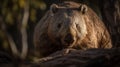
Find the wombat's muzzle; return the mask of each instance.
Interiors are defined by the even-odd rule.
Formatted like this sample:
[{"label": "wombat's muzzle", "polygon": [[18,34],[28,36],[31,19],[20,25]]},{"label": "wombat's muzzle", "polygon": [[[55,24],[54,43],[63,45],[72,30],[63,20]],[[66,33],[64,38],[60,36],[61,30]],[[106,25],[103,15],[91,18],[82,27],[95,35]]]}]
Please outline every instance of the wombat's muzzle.
[{"label": "wombat's muzzle", "polygon": [[74,38],[73,37],[70,33],[68,34],[64,37],[64,42],[69,45],[73,43],[74,42]]}]

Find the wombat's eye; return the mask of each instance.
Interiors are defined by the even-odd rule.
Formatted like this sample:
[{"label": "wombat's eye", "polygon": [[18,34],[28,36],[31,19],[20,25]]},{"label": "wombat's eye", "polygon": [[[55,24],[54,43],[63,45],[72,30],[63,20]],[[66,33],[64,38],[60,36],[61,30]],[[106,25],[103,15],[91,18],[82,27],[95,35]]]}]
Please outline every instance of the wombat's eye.
[{"label": "wombat's eye", "polygon": [[79,28],[79,24],[76,24],[76,27]]},{"label": "wombat's eye", "polygon": [[60,22],[57,26],[59,29],[61,27],[61,23]]}]

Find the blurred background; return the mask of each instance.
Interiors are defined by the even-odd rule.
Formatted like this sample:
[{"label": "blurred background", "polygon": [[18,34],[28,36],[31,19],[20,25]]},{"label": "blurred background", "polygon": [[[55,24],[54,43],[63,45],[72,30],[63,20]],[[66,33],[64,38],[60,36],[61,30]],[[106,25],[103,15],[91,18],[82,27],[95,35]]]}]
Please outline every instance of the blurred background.
[{"label": "blurred background", "polygon": [[[34,56],[34,51],[33,36],[34,28],[37,23],[38,23],[41,18],[42,17],[43,17],[47,10],[49,10],[50,5],[54,3],[58,3],[62,2],[66,0],[0,0],[0,54],[5,54],[12,57],[18,56],[16,57],[20,57],[19,56],[23,59],[31,60]],[[120,0],[71,0],[77,2],[85,4],[92,8],[97,14],[104,22],[110,33],[113,43],[114,47],[119,47],[120,45]],[[70,1],[70,0],[67,0],[68,1]]]}]

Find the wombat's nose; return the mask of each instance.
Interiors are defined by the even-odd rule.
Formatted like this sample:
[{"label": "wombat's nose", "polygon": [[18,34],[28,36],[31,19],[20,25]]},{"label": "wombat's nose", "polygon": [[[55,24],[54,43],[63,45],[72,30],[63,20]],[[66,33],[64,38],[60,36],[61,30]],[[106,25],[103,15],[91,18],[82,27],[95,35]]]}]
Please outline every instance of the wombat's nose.
[{"label": "wombat's nose", "polygon": [[64,43],[65,42],[68,44],[72,44],[74,41],[73,36],[71,34],[67,34],[64,39]]}]

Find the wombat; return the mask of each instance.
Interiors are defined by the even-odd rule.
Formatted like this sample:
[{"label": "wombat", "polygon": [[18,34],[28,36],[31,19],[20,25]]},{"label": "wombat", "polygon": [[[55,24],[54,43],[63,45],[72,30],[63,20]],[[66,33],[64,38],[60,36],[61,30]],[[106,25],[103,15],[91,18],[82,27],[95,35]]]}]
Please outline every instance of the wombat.
[{"label": "wombat", "polygon": [[34,41],[36,53],[37,54],[41,56],[47,56],[52,53],[58,50],[60,50],[66,48],[84,49],[95,48],[110,48],[112,47],[111,40],[110,36],[104,24],[101,20],[96,14],[93,10],[86,5],[85,4],[77,3],[69,1],[64,2],[59,4],[52,4],[50,8],[45,15],[40,21],[35,28],[34,35]]}]

